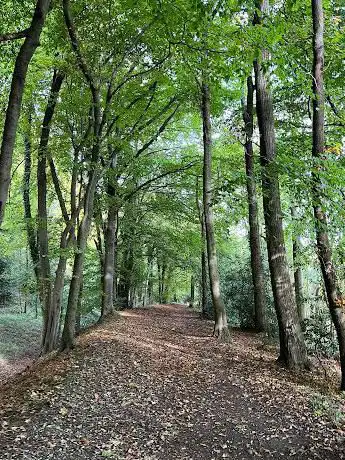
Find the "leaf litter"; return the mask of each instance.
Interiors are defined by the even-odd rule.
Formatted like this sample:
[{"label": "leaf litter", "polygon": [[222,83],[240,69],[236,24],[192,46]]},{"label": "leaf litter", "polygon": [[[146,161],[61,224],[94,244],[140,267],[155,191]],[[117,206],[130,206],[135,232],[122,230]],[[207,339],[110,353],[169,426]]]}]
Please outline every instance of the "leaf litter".
[{"label": "leaf litter", "polygon": [[119,460],[215,460],[227,458],[232,460],[293,458],[297,460],[322,459],[345,459],[345,438],[342,424],[336,424],[320,410],[316,411],[311,403],[322,388],[322,380],[314,373],[300,375],[291,373],[277,366],[274,351],[260,347],[260,336],[233,330],[231,342],[224,344],[211,337],[212,323],[199,318],[198,314],[178,305],[157,306],[150,309],[138,309],[122,312],[120,317],[113,318],[81,335],[75,350],[68,354],[55,354],[36,363],[28,370],[10,380],[1,387],[0,406],[1,425],[0,438],[0,460],[77,460],[111,458]]}]

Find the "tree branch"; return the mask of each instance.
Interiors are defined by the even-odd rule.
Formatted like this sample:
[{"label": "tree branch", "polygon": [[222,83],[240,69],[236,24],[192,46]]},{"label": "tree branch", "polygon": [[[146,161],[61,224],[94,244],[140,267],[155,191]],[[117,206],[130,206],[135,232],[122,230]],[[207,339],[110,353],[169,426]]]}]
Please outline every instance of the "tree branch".
[{"label": "tree branch", "polygon": [[10,41],[18,39],[25,38],[27,35],[30,29],[28,28],[21,31],[10,33],[4,34],[0,34],[0,42]]}]

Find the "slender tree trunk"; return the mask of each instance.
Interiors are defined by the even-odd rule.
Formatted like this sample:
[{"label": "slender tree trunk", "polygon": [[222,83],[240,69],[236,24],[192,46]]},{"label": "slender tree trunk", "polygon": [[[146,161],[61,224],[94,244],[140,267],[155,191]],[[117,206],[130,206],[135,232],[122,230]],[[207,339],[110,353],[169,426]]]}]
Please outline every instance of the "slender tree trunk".
[{"label": "slender tree trunk", "polygon": [[216,243],[214,233],[214,221],[212,203],[212,151],[211,128],[210,95],[207,83],[204,80],[201,87],[202,97],[201,107],[202,111],[203,129],[204,162],[203,167],[203,197],[204,213],[206,236],[208,260],[209,275],[212,298],[213,306],[215,314],[215,318],[214,335],[222,340],[228,340],[229,336],[229,331],[225,306],[221,296],[220,285],[216,247]]},{"label": "slender tree trunk", "polygon": [[194,307],[195,297],[195,279],[194,275],[191,275],[190,284],[190,300],[189,307],[192,308]]},{"label": "slender tree trunk", "polygon": [[197,177],[196,182],[196,204],[200,225],[200,232],[202,248],[201,253],[201,280],[200,287],[201,307],[202,317],[209,319],[212,318],[212,311],[210,311],[208,303],[208,281],[207,274],[208,270],[207,251],[206,234],[205,221],[204,216],[203,207],[199,199],[199,181]]},{"label": "slender tree trunk", "polygon": [[[280,361],[291,369],[303,369],[309,366],[304,339],[298,315],[295,297],[290,277],[289,268],[286,252],[282,222],[282,215],[278,174],[276,168],[276,148],[272,97],[269,89],[268,80],[264,68],[269,59],[267,52],[262,50],[261,62],[255,61],[254,65],[256,86],[257,104],[257,113],[260,135],[260,156],[262,168],[262,181],[263,203],[269,264],[274,302],[278,322],[280,338]],[[257,5],[261,13],[268,14],[269,4],[268,0],[258,0]],[[259,23],[261,19],[257,14],[255,22]]]},{"label": "slender tree trunk", "polygon": [[[134,264],[133,246],[133,242],[129,239],[127,242],[127,246],[124,253],[123,258],[120,275],[118,290],[118,304],[121,309],[128,308],[132,308],[132,304],[130,294],[132,286],[132,272]],[[126,238],[130,238],[127,234]]]},{"label": "slender tree trunk", "polygon": [[158,301],[161,305],[162,301],[162,277],[161,264],[160,264],[158,256],[157,257],[157,263],[158,281]]},{"label": "slender tree trunk", "polygon": [[[337,278],[336,270],[332,260],[332,250],[328,235],[327,218],[323,204],[322,180],[318,174],[313,172],[313,193],[314,213],[318,254],[326,292],[331,317],[337,334],[342,375],[341,384],[341,390],[345,391],[345,314],[344,310],[345,302],[338,283]],[[324,128],[325,119],[324,110],[324,103],[325,99],[324,94],[323,69],[324,63],[324,20],[322,0],[312,0],[313,32],[313,51],[314,55],[313,68],[313,90],[314,94],[313,105],[313,141],[312,154],[316,162],[320,162],[325,149]]]},{"label": "slender tree trunk", "polygon": [[[296,301],[298,312],[301,321],[302,323],[306,316],[305,313],[304,299],[303,290],[303,276],[301,267],[299,261],[299,257],[301,250],[301,239],[298,235],[293,237],[292,243],[293,247],[293,259],[294,281],[294,286]],[[296,218],[296,210],[292,205],[291,210],[292,219]]]},{"label": "slender tree trunk", "polygon": [[83,293],[83,278],[82,278],[80,286],[80,291],[78,300],[78,304],[76,316],[76,320],[75,331],[76,335],[79,335],[81,331],[81,321],[82,313]]},{"label": "slender tree trunk", "polygon": [[70,8],[70,0],[63,0],[63,12],[72,47],[76,57],[77,64],[85,79],[89,86],[92,97],[93,125],[93,144],[90,159],[93,165],[92,169],[89,173],[88,182],[86,187],[83,208],[84,213],[81,221],[78,226],[78,230],[75,255],[66,311],[63,331],[61,345],[62,350],[74,348],[75,342],[75,334],[76,316],[81,286],[86,247],[92,221],[96,188],[100,175],[100,167],[98,166],[101,144],[102,126],[101,121],[102,117],[101,110],[101,96],[99,87],[94,78],[91,70],[84,59],[81,52]]},{"label": "slender tree trunk", "polygon": [[114,303],[114,279],[115,257],[115,246],[117,222],[118,210],[117,205],[110,203],[108,212],[107,225],[105,232],[104,243],[104,253],[103,276],[102,314],[102,318],[112,313],[113,313]]},{"label": "slender tree trunk", "polygon": [[253,145],[252,141],[253,133],[253,103],[254,89],[252,77],[247,77],[247,100],[244,106],[243,115],[245,126],[246,141],[245,142],[245,162],[248,205],[249,237],[251,260],[251,267],[254,292],[254,317],[255,329],[259,332],[266,330],[265,317],[265,289],[263,268],[262,263],[260,239],[260,230],[258,214],[258,208],[255,179]]},{"label": "slender tree trunk", "polygon": [[7,202],[11,176],[12,159],[18,123],[20,115],[22,98],[29,64],[39,44],[39,40],[50,4],[50,0],[38,0],[36,6],[30,27],[27,33],[24,41],[17,56],[13,73],[9,98],[7,107],[0,154],[0,225],[2,224],[6,202]]},{"label": "slender tree trunk", "polygon": [[39,259],[37,243],[36,232],[36,226],[34,222],[32,217],[31,204],[30,194],[31,176],[31,144],[30,135],[25,132],[24,137],[25,152],[24,163],[23,188],[23,193],[24,215],[26,222],[27,237],[30,254],[33,266],[36,279],[37,283],[39,280]]},{"label": "slender tree trunk", "polygon": [[147,291],[148,305],[152,304],[153,298],[153,268],[154,252],[154,248],[150,246],[148,254],[148,274]]},{"label": "slender tree trunk", "polygon": [[[114,312],[114,308],[115,297],[114,290],[115,261],[116,253],[116,245],[118,221],[118,206],[115,202],[116,191],[111,179],[108,179],[107,190],[107,195],[109,200],[107,221],[104,238],[104,255],[103,272],[102,295],[102,302],[101,319]],[[115,149],[114,151],[109,143],[108,148],[109,156],[111,160],[111,171],[114,171],[117,161],[117,153]]]},{"label": "slender tree trunk", "polygon": [[[84,205],[84,213],[81,221],[78,227],[78,233],[72,273],[72,277],[69,290],[64,326],[62,334],[61,349],[64,350],[68,350],[74,348],[75,344],[75,334],[76,316],[82,280],[85,252],[92,221],[94,201],[96,187],[99,177],[99,169],[95,168],[90,174],[85,194]],[[96,148],[99,149],[99,139],[95,139],[97,144]]]},{"label": "slender tree trunk", "polygon": [[213,315],[212,316],[212,312],[209,310],[208,299],[208,282],[207,275],[208,269],[207,258],[207,254],[205,245],[204,244],[204,249],[202,250],[201,257],[201,305],[202,317],[207,319],[211,319]]},{"label": "slender tree trunk", "polygon": [[166,271],[167,267],[166,262],[164,257],[163,256],[163,261],[161,267],[161,302],[164,303],[166,302],[165,296],[166,288]]},{"label": "slender tree trunk", "polygon": [[118,243],[119,223],[119,214],[117,211],[116,218],[115,238],[114,241],[114,268],[113,289],[113,296],[114,306],[116,305],[118,297]]},{"label": "slender tree trunk", "polygon": [[59,310],[56,310],[56,306],[55,302],[57,293],[53,288],[50,264],[48,237],[47,187],[47,167],[48,145],[52,120],[54,113],[59,92],[65,75],[60,72],[54,71],[50,94],[45,112],[42,128],[41,138],[38,150],[37,178],[38,198],[38,224],[37,237],[39,252],[39,260],[40,290],[42,298],[43,318],[42,349],[42,353],[50,352],[55,347],[57,337],[59,317]]}]

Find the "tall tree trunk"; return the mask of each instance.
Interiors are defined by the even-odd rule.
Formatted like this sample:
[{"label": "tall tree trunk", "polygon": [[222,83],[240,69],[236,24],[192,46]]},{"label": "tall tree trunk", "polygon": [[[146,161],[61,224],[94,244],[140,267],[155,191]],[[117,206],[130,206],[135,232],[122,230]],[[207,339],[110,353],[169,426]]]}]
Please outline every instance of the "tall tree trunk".
[{"label": "tall tree trunk", "polygon": [[148,305],[152,304],[153,298],[153,268],[154,252],[154,248],[150,246],[148,253],[148,272],[147,289],[147,293]]},{"label": "tall tree trunk", "polygon": [[26,222],[26,226],[28,245],[36,279],[37,282],[39,282],[39,259],[36,234],[36,226],[34,222],[32,217],[31,204],[30,194],[31,176],[31,167],[32,163],[31,156],[31,141],[29,133],[24,133],[24,144],[25,148],[23,184],[23,195],[24,213],[24,217]]},{"label": "tall tree trunk", "polygon": [[[305,313],[305,308],[303,290],[303,278],[302,269],[299,262],[299,257],[301,250],[301,239],[299,235],[295,236],[294,234],[292,241],[293,249],[293,259],[294,281],[294,285],[295,295],[298,312],[301,321],[302,323],[306,316]],[[291,210],[292,219],[296,218],[296,210],[292,205]]]},{"label": "tall tree trunk", "polygon": [[208,279],[207,275],[208,269],[207,253],[206,232],[204,215],[203,208],[202,204],[199,199],[199,181],[197,177],[196,182],[196,204],[200,226],[200,232],[202,248],[201,251],[201,280],[200,285],[201,309],[202,317],[209,319],[213,316],[212,312],[209,307],[208,300]]},{"label": "tall tree trunk", "polygon": [[243,110],[243,118],[245,126],[245,132],[246,136],[245,145],[245,158],[246,180],[248,204],[249,237],[251,260],[251,267],[254,292],[254,317],[255,329],[259,332],[266,330],[265,317],[265,289],[263,268],[262,263],[260,239],[260,230],[258,214],[258,208],[254,167],[254,159],[252,138],[253,136],[253,104],[254,89],[252,77],[247,77],[247,100]]},{"label": "tall tree trunk", "polygon": [[81,287],[86,246],[92,222],[94,203],[96,188],[100,175],[100,169],[98,162],[100,153],[102,128],[101,100],[100,89],[93,76],[91,70],[84,59],[81,52],[70,8],[70,0],[63,0],[63,10],[65,22],[68,30],[72,48],[76,56],[77,64],[85,79],[89,86],[92,97],[93,125],[93,143],[90,158],[94,168],[89,173],[85,193],[83,207],[83,216],[78,226],[78,230],[75,255],[66,311],[61,343],[61,350],[74,348],[75,342],[75,335],[76,315]]},{"label": "tall tree trunk", "polygon": [[163,259],[161,267],[161,303],[165,303],[166,301],[165,297],[166,287],[166,274],[167,266],[166,261],[164,256]]},{"label": "tall tree trunk", "polygon": [[[114,295],[114,285],[116,246],[118,219],[118,205],[115,201],[116,191],[113,183],[111,182],[114,178],[110,178],[107,185],[108,209],[106,228],[104,234],[104,256],[102,284],[102,296],[101,319],[114,312],[115,293]],[[111,160],[111,166],[110,170],[114,171],[117,161],[117,153],[115,149],[114,151],[109,143],[108,148],[109,156]]]},{"label": "tall tree trunk", "polygon": [[0,154],[0,225],[2,224],[6,202],[7,202],[11,176],[12,159],[18,123],[20,115],[22,98],[29,64],[39,44],[40,37],[51,1],[49,0],[38,0],[36,6],[30,27],[27,33],[24,41],[17,56],[13,73],[9,98],[7,107]]},{"label": "tall tree trunk", "polygon": [[172,267],[167,263],[166,263],[162,266],[165,267],[163,279],[164,280],[163,293],[163,304],[168,303],[169,299],[169,294],[171,282],[173,271]]},{"label": "tall tree trunk", "polygon": [[39,260],[40,292],[42,297],[43,319],[42,348],[42,352],[46,353],[52,350],[55,346],[59,319],[59,311],[55,311],[55,306],[53,300],[53,289],[49,255],[48,232],[47,193],[47,167],[48,145],[52,120],[56,106],[57,98],[59,92],[64,78],[64,74],[55,70],[43,122],[41,136],[38,152],[37,177],[38,199],[38,224],[37,237],[39,253]]},{"label": "tall tree trunk", "polygon": [[[76,247],[76,251],[73,264],[72,277],[69,290],[64,326],[62,334],[61,349],[64,350],[68,350],[74,348],[75,344],[75,334],[76,316],[78,305],[78,301],[80,293],[82,280],[86,246],[92,221],[94,201],[96,186],[98,182],[100,170],[96,168],[89,173],[89,179],[85,193],[84,204],[83,209],[84,213],[78,228]],[[99,149],[99,138],[94,141],[98,144],[95,148]]]},{"label": "tall tree trunk", "polygon": [[112,313],[114,306],[114,280],[115,258],[115,244],[117,228],[117,224],[118,208],[116,204],[110,202],[108,212],[107,223],[104,240],[104,252],[103,275],[103,284],[102,307],[101,317],[103,318]]},{"label": "tall tree trunk", "polygon": [[163,288],[162,273],[161,264],[160,264],[158,256],[157,257],[157,262],[158,280],[158,302],[161,304],[163,302],[162,297]]},{"label": "tall tree trunk", "polygon": [[189,307],[192,308],[194,307],[195,297],[195,279],[194,274],[191,275],[190,284],[190,298]]},{"label": "tall tree trunk", "polygon": [[114,242],[114,267],[113,288],[113,297],[114,305],[116,305],[118,296],[118,244],[119,224],[119,212],[117,212],[116,217],[115,237]]},{"label": "tall tree trunk", "polygon": [[229,331],[225,306],[221,296],[215,236],[214,235],[214,221],[212,203],[212,150],[211,127],[210,96],[208,84],[203,80],[201,87],[202,96],[201,107],[202,111],[203,131],[204,160],[203,165],[203,197],[204,213],[206,236],[208,260],[209,275],[212,299],[215,316],[214,335],[222,340],[228,340],[229,336]]},{"label": "tall tree trunk", "polygon": [[132,306],[130,294],[132,286],[132,272],[134,264],[133,245],[133,241],[130,240],[131,236],[126,235],[125,239],[129,237],[123,258],[119,280],[118,293],[118,304],[121,309],[128,308],[132,308]]},{"label": "tall tree trunk", "polygon": [[[267,51],[262,51],[260,62],[255,61],[254,65],[256,86],[257,104],[257,113],[260,135],[260,156],[262,168],[262,181],[263,203],[269,264],[274,302],[278,322],[280,338],[280,360],[283,364],[292,369],[303,369],[309,366],[304,339],[297,310],[293,288],[290,277],[289,268],[286,252],[282,222],[282,215],[278,174],[276,168],[276,149],[273,108],[273,103],[266,74],[264,69],[267,65],[269,59]],[[257,4],[260,14],[269,14],[269,2],[265,0],[258,0]],[[255,23],[261,23],[261,16],[257,13]]]},{"label": "tall tree trunk", "polygon": [[[331,317],[337,334],[342,375],[341,384],[341,390],[345,391],[345,314],[344,309],[345,301],[342,295],[337,279],[336,271],[332,259],[332,250],[328,235],[327,218],[322,202],[323,198],[323,188],[322,181],[319,175],[313,172],[313,191],[314,215],[316,226],[316,235],[319,260],[324,281],[327,298]],[[316,162],[320,162],[325,149],[324,128],[325,119],[324,112],[324,103],[325,99],[324,94],[323,72],[324,60],[324,20],[322,0],[312,0],[313,32],[313,51],[314,55],[313,66],[313,91],[314,95],[313,104],[313,141],[312,154]]]},{"label": "tall tree trunk", "polygon": [[207,275],[208,269],[207,256],[207,252],[205,242],[203,249],[201,253],[201,305],[202,317],[207,319],[211,319],[213,317],[212,312],[209,307],[208,300],[208,279]]}]

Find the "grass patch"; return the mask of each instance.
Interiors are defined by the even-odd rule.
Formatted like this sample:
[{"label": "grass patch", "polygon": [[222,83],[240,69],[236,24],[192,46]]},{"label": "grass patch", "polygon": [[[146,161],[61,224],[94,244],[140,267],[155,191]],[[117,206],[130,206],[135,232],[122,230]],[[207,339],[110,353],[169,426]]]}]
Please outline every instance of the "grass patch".
[{"label": "grass patch", "polygon": [[0,310],[0,358],[8,360],[18,359],[23,356],[30,355],[35,355],[39,350],[41,334],[41,318],[36,318],[29,313],[25,314],[2,312]]}]

